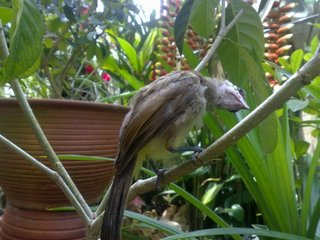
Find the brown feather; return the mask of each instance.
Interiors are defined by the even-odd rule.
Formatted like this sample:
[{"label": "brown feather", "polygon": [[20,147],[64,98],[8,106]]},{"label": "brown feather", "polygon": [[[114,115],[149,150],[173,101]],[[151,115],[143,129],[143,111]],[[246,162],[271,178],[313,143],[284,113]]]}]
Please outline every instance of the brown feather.
[{"label": "brown feather", "polygon": [[132,180],[133,172],[140,168],[143,160],[150,157],[154,160],[165,160],[173,154],[168,150],[178,147],[182,144],[184,139],[193,126],[201,123],[202,116],[206,109],[218,106],[233,111],[247,107],[242,95],[236,87],[229,82],[220,82],[214,79],[206,79],[193,72],[177,71],[162,77],[141,89],[136,95],[132,103],[132,108],[125,118],[121,128],[119,140],[119,151],[115,163],[116,171],[106,208],[102,227],[101,240],[121,240],[121,233],[120,235],[123,213],[125,208],[128,193]]}]

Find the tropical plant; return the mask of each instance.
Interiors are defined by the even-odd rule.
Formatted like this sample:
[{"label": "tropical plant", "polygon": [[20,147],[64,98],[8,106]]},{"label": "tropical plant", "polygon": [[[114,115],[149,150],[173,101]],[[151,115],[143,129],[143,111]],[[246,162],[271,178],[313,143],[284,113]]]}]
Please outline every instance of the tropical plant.
[{"label": "tropical plant", "polygon": [[[97,1],[59,1],[55,4],[49,1],[43,1],[40,6],[42,14],[32,27],[29,21],[26,26],[39,35],[30,36],[26,35],[20,41],[20,45],[29,43],[34,38],[38,38],[45,31],[42,43],[38,41],[34,52],[39,55],[36,64],[28,71],[36,73],[28,77],[28,81],[24,82],[24,91],[30,96],[36,97],[65,98],[99,101],[116,93],[120,86],[122,90],[128,86],[137,90],[141,85],[137,79],[142,79],[142,76],[148,76],[154,41],[156,35],[155,24],[150,23],[148,28],[138,16],[139,9],[129,1],[112,2],[98,5]],[[9,15],[16,11],[15,2],[1,8],[1,13],[8,18],[3,19],[4,23],[10,20]],[[32,8],[26,3],[23,9],[32,12]],[[15,28],[5,28],[7,34]],[[32,56],[37,54],[26,55],[32,60]],[[12,64],[19,64],[13,61]],[[129,61],[132,65],[128,66]]]},{"label": "tropical plant", "polygon": [[[176,17],[174,31],[176,45],[190,67],[206,75],[210,74],[218,58],[228,78],[246,90],[248,102],[252,110],[252,114],[245,111],[235,114],[220,111],[204,116],[206,133],[201,133],[202,138],[195,137],[198,133],[190,135],[189,144],[207,146],[215,139],[214,143],[198,156],[206,163],[225,151],[225,159],[235,167],[236,173],[232,170],[216,182],[210,179],[212,171],[204,167],[188,176],[185,175],[197,167],[188,161],[166,172],[161,183],[165,184],[183,176],[185,181],[178,185],[170,183],[169,187],[191,204],[200,210],[199,219],[209,219],[223,229],[210,229],[188,234],[147,217],[127,212],[126,215],[174,236],[167,239],[174,239],[192,236],[232,235],[234,239],[241,239],[237,234],[256,234],[275,238],[292,239],[302,239],[319,237],[316,231],[319,218],[320,201],[317,191],[317,164],[320,146],[317,142],[314,152],[307,153],[307,142],[295,136],[296,130],[307,124],[319,124],[318,119],[310,121],[302,121],[299,115],[295,114],[297,110],[318,114],[319,98],[319,77],[315,78],[319,73],[319,42],[315,37],[308,49],[293,52],[289,60],[279,59],[280,67],[275,64],[262,64],[264,49],[263,28],[258,14],[250,5],[239,0],[231,0],[225,10],[224,2],[187,0]],[[151,56],[153,44],[159,35],[156,30],[140,28],[133,19],[129,24],[125,16],[130,15],[131,4],[123,12],[120,6],[124,2],[110,2],[116,11],[106,8],[115,24],[107,28],[93,16],[106,16],[97,12],[95,7],[82,14],[75,10],[77,5],[63,5],[60,1],[58,6],[45,5],[47,28],[51,27],[61,34],[57,41],[52,35],[44,35],[44,53],[56,60],[47,65],[46,69],[67,83],[61,84],[54,93],[61,96],[64,90],[71,95],[70,89],[86,89],[90,85],[77,85],[77,77],[85,75],[96,78],[95,72],[106,70],[115,83],[112,87],[114,96],[99,95],[100,100],[110,101],[132,93],[149,81],[153,57],[171,71],[170,64],[166,65],[161,57]],[[12,21],[9,31],[10,53],[2,54],[0,77],[1,84],[10,82],[20,101],[24,101],[16,80],[30,76],[33,72],[37,72],[32,78],[39,76],[52,85],[45,77],[45,66],[40,65],[40,58],[47,55],[41,55],[43,27],[38,9],[33,1],[13,1],[12,5],[0,9],[3,23]],[[219,196],[234,183],[243,182],[262,215],[265,229],[247,229],[229,228],[233,223],[242,226],[243,203],[249,200],[219,203]],[[202,61],[198,52],[185,43],[190,27],[200,37],[205,39],[212,47],[209,51],[219,45],[215,58],[210,61]],[[91,210],[86,205],[74,204],[88,226],[88,236],[94,239],[99,229],[99,218],[95,219]],[[138,181],[132,188],[132,194],[140,193],[156,189],[155,177],[144,181]],[[277,93],[270,87],[265,76],[266,69],[283,85]],[[0,134],[0,140],[16,151],[16,147]],[[78,195],[67,196],[77,203],[82,202]],[[65,14],[64,22],[58,16],[59,11]],[[90,31],[81,31],[85,24],[88,24]],[[96,212],[99,216],[103,207],[103,202]],[[202,225],[194,226],[192,230],[203,229]],[[123,28],[128,24],[135,27],[133,31],[128,28]],[[203,183],[206,188],[198,190],[199,183]],[[251,227],[255,222],[249,222],[246,227]],[[301,88],[313,80],[313,82],[296,93]],[[30,111],[26,108],[27,115],[32,118]],[[221,19],[215,13],[221,11]],[[313,133],[319,132],[316,125]],[[236,24],[229,30],[230,23]],[[57,73],[51,66],[57,66]],[[203,68],[203,63],[207,63],[207,68]],[[139,31],[139,37],[136,36],[135,31]],[[237,145],[229,147],[238,140]],[[57,42],[62,45],[53,46]],[[284,102],[294,95],[287,103]],[[253,128],[264,119],[260,125]],[[249,195],[244,191],[244,197]]]}]

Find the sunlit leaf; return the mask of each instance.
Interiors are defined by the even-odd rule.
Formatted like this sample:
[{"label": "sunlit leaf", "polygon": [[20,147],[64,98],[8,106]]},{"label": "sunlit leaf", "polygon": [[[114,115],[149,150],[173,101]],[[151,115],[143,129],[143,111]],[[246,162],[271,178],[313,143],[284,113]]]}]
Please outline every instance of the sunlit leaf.
[{"label": "sunlit leaf", "polygon": [[319,39],[317,35],[315,35],[311,41],[310,47],[311,53],[315,53],[315,52],[319,45]]},{"label": "sunlit leaf", "polygon": [[239,11],[243,9],[244,13],[236,23],[235,25],[229,32],[225,38],[229,39],[246,48],[250,52],[254,52],[259,59],[263,59],[264,47],[264,42],[263,29],[261,21],[258,14],[252,7],[252,6],[240,0],[232,0],[228,5],[226,12],[226,24],[232,21]]},{"label": "sunlit leaf", "polygon": [[124,39],[117,37],[116,39],[119,44],[121,49],[125,54],[129,61],[134,71],[139,72],[140,72],[140,67],[136,50],[131,45],[131,44]]},{"label": "sunlit leaf", "polygon": [[214,15],[215,11],[214,10],[217,6],[218,5],[218,1],[214,0],[197,0],[193,4],[189,22],[192,27],[192,28],[196,33],[205,38],[208,38],[213,35],[215,28],[214,29],[216,19]]},{"label": "sunlit leaf", "polygon": [[223,184],[219,184],[213,183],[211,184],[210,184],[207,190],[202,197],[202,202],[203,204],[207,204],[211,202],[211,201],[215,199],[216,196],[220,190],[223,186]]},{"label": "sunlit leaf", "polygon": [[282,57],[279,57],[278,60],[280,65],[287,71],[291,72],[291,68],[290,64],[287,60]]},{"label": "sunlit leaf", "polygon": [[122,78],[130,84],[128,85],[131,85],[135,90],[139,90],[142,86],[143,88],[143,83],[138,79],[134,76],[126,71],[121,69],[119,69],[118,72],[121,77],[124,77]]},{"label": "sunlit leaf", "polygon": [[303,61],[304,53],[302,49],[298,49],[296,50],[291,54],[290,58],[290,62],[291,72],[294,73],[300,68]]},{"label": "sunlit leaf", "polygon": [[13,10],[17,14],[10,30],[10,44],[9,55],[4,62],[4,67],[2,70],[2,78],[0,79],[0,83],[4,83],[23,76],[24,77],[33,73],[36,69],[36,65],[39,60],[42,50],[42,38],[44,30],[42,18],[35,2],[31,0],[29,1],[15,0],[17,1],[13,1]]},{"label": "sunlit leaf", "polygon": [[142,47],[138,54],[139,58],[140,66],[144,66],[147,62],[151,55],[154,50],[154,48],[155,40],[158,35],[158,31],[157,29],[153,29],[148,35],[145,41],[144,42]]},{"label": "sunlit leaf", "polygon": [[2,24],[5,24],[11,21],[14,16],[14,12],[13,9],[5,7],[1,7],[0,5],[0,17]]}]

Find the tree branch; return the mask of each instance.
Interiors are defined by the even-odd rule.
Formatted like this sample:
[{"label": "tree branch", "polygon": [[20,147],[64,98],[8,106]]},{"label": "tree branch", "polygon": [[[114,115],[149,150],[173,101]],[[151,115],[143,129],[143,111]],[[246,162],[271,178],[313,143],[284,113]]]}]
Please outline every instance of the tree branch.
[{"label": "tree branch", "polygon": [[[17,99],[21,109],[26,119],[30,125],[32,130],[44,152],[48,158],[52,166],[65,182],[65,186],[69,190],[61,189],[65,192],[71,192],[76,198],[78,202],[74,207],[79,207],[82,209],[77,209],[81,215],[84,213],[86,214],[86,218],[93,219],[93,214],[90,208],[79,191],[57,156],[45,135],[33,112],[19,83],[17,79],[15,79],[10,82],[10,84],[13,90]],[[3,58],[9,56],[9,50],[6,43],[3,32],[3,30],[2,25],[0,21],[0,31],[2,31],[0,35],[0,45],[2,50]],[[73,196],[67,196],[69,200],[69,198],[73,198]]]},{"label": "tree branch", "polygon": [[54,171],[39,161],[23,150],[6,138],[4,136],[0,135],[0,141],[4,143],[7,147],[21,156],[46,175],[50,177],[60,188],[71,203],[77,210],[78,208],[78,212],[82,218],[83,218],[87,225],[90,225],[92,220],[88,216],[73,193],[71,192],[69,188],[59,174],[55,171]]},{"label": "tree branch", "polygon": [[153,177],[143,180],[138,181],[131,186],[128,198],[128,203],[137,196],[154,190],[160,186],[164,186],[169,183],[176,181],[198,168],[201,162],[208,163],[225,151],[229,147],[236,143],[238,140],[264,120],[267,116],[276,110],[281,106],[302,87],[310,83],[316,77],[320,74],[320,70],[319,66],[320,60],[320,46],[319,46],[313,58],[308,62],[284,84],[280,88],[277,92],[274,93],[262,103],[253,111],[240,122],[198,155],[196,164],[192,161],[188,161],[171,168],[165,172],[158,185],[157,184],[157,177]]}]

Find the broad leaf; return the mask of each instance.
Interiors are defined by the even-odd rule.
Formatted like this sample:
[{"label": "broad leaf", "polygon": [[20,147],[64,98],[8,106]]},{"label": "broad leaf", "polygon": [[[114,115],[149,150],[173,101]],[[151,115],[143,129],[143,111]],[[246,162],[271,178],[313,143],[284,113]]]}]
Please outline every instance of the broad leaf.
[{"label": "broad leaf", "polygon": [[12,9],[10,8],[4,7],[0,7],[0,19],[3,25],[4,24],[5,24],[11,21],[14,16],[14,13]]},{"label": "broad leaf", "polygon": [[258,55],[259,59],[263,59],[264,48],[264,44],[263,27],[260,18],[258,14],[252,7],[252,6],[240,0],[232,0],[228,5],[226,12],[226,22],[227,24],[232,21],[237,14],[243,9],[244,13],[240,18],[235,25],[229,32],[226,37],[227,38],[232,40],[244,47],[250,52],[254,52],[257,57]]},{"label": "broad leaf", "polygon": [[218,4],[218,1],[214,0],[197,0],[193,4],[189,22],[192,27],[192,28],[196,33],[205,38],[208,38],[213,35],[215,28],[216,23],[216,19],[214,15],[214,11]]},{"label": "broad leaf", "polygon": [[287,106],[292,112],[296,112],[304,109],[308,106],[309,102],[308,100],[291,99],[287,101]]},{"label": "broad leaf", "polygon": [[194,0],[187,0],[181,9],[178,15],[177,15],[174,27],[174,33],[176,45],[178,49],[180,54],[182,54],[184,41],[185,32],[186,32],[189,22],[189,20],[192,9],[194,2]]},{"label": "broad leaf", "polygon": [[117,37],[116,39],[119,44],[121,49],[125,54],[126,56],[129,61],[132,68],[135,72],[140,72],[140,67],[136,50],[131,45],[130,43],[125,40],[121,38]]},{"label": "broad leaf", "polygon": [[139,55],[139,59],[140,65],[141,67],[145,66],[145,65],[150,58],[154,49],[155,40],[158,34],[158,30],[156,29],[152,29],[154,30],[151,30],[143,44],[141,49],[138,54]]},{"label": "broad leaf", "polygon": [[44,29],[42,19],[36,3],[32,0],[28,1],[17,0],[13,2],[13,11],[17,14],[10,30],[10,44],[9,55],[4,62],[4,67],[1,73],[0,84],[3,84],[12,80],[15,78],[24,77],[33,73],[37,68],[42,50],[42,38]]},{"label": "broad leaf", "polygon": [[296,50],[291,54],[290,59],[290,65],[291,69],[290,69],[292,73],[295,73],[300,68],[303,61],[304,53],[302,49],[298,49]]},{"label": "broad leaf", "polygon": [[[263,70],[261,66],[248,52],[244,47],[238,46],[232,46],[236,43],[229,43],[230,48],[225,50],[225,56],[221,60],[225,70],[228,74],[230,79],[238,85],[244,88],[248,92],[247,97],[247,101],[251,107],[255,107],[264,101],[270,94],[270,89],[265,78]],[[277,124],[276,120],[276,116],[274,113],[269,116],[261,123],[257,127],[259,133],[259,137],[261,148],[263,149],[264,153],[268,153],[272,152],[277,142],[277,132],[276,128]],[[232,49],[237,49],[237,51],[233,53]],[[229,63],[224,62],[229,60],[230,58]]]},{"label": "broad leaf", "polygon": [[244,13],[239,19],[233,28],[229,32],[218,48],[218,54],[224,69],[231,78],[236,78],[240,82],[244,81],[248,75],[248,67],[247,63],[243,61],[242,52],[245,52],[255,59],[255,64],[259,64],[259,63],[263,57],[264,47],[263,28],[259,17],[257,13],[250,5],[239,0],[232,0],[228,5],[226,12],[227,17],[225,22],[229,23],[240,10],[243,9]]},{"label": "broad leaf", "polygon": [[76,18],[71,7],[67,4],[65,4],[63,8],[64,13],[68,20],[72,23],[76,23]]}]

